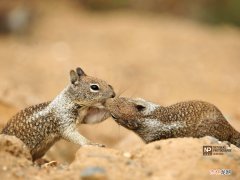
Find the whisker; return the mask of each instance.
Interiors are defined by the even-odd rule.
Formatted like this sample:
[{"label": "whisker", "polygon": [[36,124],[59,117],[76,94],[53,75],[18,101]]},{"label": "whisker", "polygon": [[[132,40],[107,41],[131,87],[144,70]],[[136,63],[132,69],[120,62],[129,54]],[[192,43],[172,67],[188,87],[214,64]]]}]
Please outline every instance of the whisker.
[{"label": "whisker", "polygon": [[117,93],[116,97],[118,98],[119,97],[129,89],[130,88],[126,88],[122,90],[118,93]]}]

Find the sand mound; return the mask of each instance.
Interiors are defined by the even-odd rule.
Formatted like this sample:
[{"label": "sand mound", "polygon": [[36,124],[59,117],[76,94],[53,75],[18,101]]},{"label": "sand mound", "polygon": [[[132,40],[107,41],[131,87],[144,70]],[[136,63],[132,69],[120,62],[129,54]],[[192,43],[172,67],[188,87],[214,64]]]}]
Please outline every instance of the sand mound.
[{"label": "sand mound", "polygon": [[74,161],[68,165],[55,162],[49,165],[49,163],[45,164],[40,167],[35,165],[29,161],[30,157],[28,151],[22,142],[15,137],[0,135],[0,145],[1,149],[0,154],[0,177],[16,179],[22,178],[39,179],[43,178],[46,179],[80,179],[78,178],[87,179],[157,179],[161,178],[166,179],[206,179],[217,178],[209,173],[212,170],[225,169],[229,169],[233,172],[228,176],[234,179],[239,179],[240,177],[238,173],[240,169],[240,151],[235,145],[230,145],[231,151],[221,155],[203,156],[203,145],[216,146],[224,146],[228,147],[227,143],[219,142],[215,139],[210,137],[206,137],[198,139],[194,138],[180,138],[157,141],[128,152],[108,148],[90,147],[92,146],[80,148],[76,153]]}]

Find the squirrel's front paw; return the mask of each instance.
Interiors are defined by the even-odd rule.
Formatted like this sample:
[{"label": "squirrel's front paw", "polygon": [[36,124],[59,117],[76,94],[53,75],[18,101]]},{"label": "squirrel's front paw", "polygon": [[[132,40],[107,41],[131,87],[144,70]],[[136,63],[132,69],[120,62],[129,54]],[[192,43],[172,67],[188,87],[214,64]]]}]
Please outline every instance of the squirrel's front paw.
[{"label": "squirrel's front paw", "polygon": [[94,146],[102,147],[106,147],[106,145],[102,144],[95,143]]},{"label": "squirrel's front paw", "polygon": [[105,145],[97,143],[89,143],[83,146],[92,146],[103,147],[107,147]]}]

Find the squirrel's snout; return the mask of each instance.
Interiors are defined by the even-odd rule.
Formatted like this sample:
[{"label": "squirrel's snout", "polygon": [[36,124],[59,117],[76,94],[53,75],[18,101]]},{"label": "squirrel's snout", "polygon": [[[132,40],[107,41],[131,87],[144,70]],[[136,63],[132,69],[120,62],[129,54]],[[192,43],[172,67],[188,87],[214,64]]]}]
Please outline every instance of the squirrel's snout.
[{"label": "squirrel's snout", "polygon": [[114,106],[114,102],[115,98],[110,98],[106,100],[104,104],[105,107],[109,110],[111,110]]},{"label": "squirrel's snout", "polygon": [[116,95],[114,91],[113,90],[113,95],[112,93],[111,98],[114,98]]},{"label": "squirrel's snout", "polygon": [[110,98],[114,98],[116,95],[112,86],[110,85],[108,85],[112,91],[112,96],[111,94]]}]

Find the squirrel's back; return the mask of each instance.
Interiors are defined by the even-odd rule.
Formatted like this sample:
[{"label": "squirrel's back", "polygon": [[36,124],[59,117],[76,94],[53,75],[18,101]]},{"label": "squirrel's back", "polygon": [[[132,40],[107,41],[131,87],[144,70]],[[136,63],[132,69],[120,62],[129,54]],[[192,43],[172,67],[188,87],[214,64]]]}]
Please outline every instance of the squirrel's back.
[{"label": "squirrel's back", "polygon": [[[36,142],[36,138],[33,142],[33,138],[35,138],[34,133],[38,131],[41,131],[43,127],[44,121],[47,121],[47,117],[46,120],[44,117],[40,117],[39,113],[44,111],[45,108],[51,103],[49,102],[45,102],[43,103],[31,106],[22,110],[16,114],[16,115],[11,118],[3,129],[1,133],[9,135],[13,135],[17,137],[23,141],[24,143],[30,147],[33,146],[34,142]],[[32,130],[36,128],[36,131]]]},{"label": "squirrel's back", "polygon": [[162,106],[146,101],[142,99],[134,99],[121,97],[119,98],[109,99],[106,104],[106,106],[117,123],[135,132],[147,143],[161,139],[181,137],[195,137],[212,136],[222,141],[228,141],[237,146],[240,147],[240,133],[235,130],[224,117],[220,110],[214,105],[210,103],[202,101],[187,101],[174,104],[166,107]]}]

